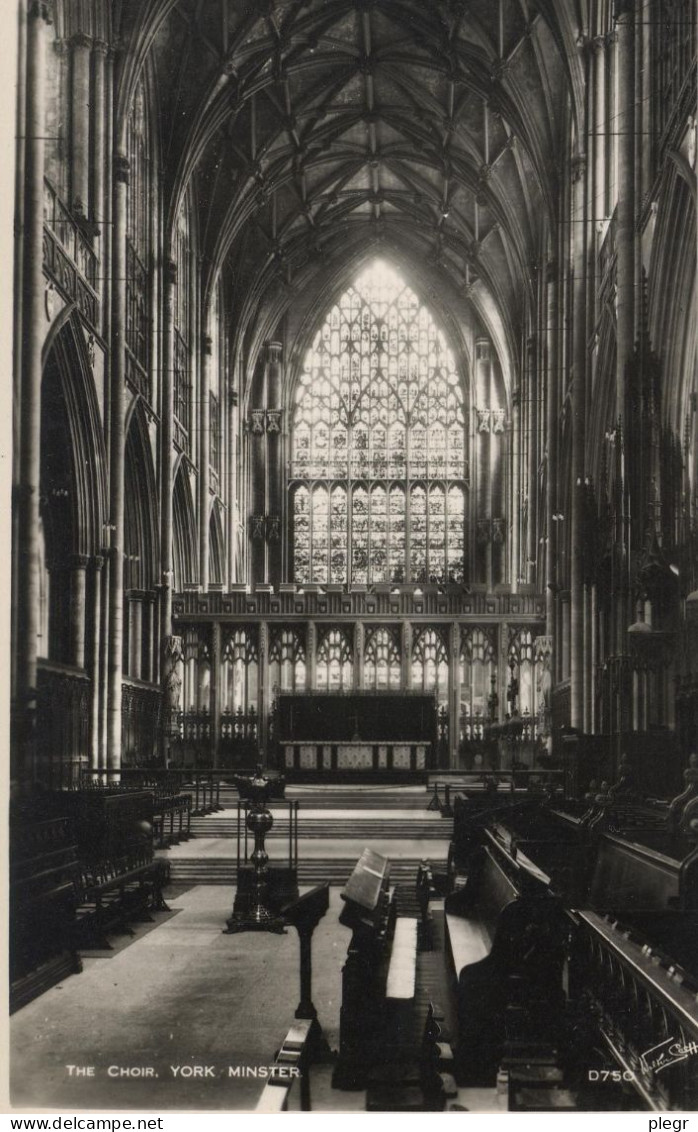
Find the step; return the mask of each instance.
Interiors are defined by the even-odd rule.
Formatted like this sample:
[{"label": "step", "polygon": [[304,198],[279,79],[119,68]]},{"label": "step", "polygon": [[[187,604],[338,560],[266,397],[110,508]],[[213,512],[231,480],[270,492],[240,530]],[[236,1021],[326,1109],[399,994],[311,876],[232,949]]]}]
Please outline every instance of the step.
[{"label": "step", "polygon": [[[236,879],[236,861],[226,858],[172,858],[170,865],[171,882],[175,884],[226,884],[234,886]],[[319,884],[329,880],[331,884],[344,885],[353,871],[357,858],[312,859],[298,862],[298,882],[301,886]],[[416,857],[391,861],[390,883],[409,883],[414,882],[421,859]]]},{"label": "step", "polygon": [[[348,786],[344,787],[328,785],[306,786],[289,784],[286,789],[285,801],[298,800],[303,808],[313,809],[340,808],[376,809],[382,811],[393,809],[405,809],[426,812],[432,795],[423,787],[416,791],[403,788],[386,788],[366,786]],[[226,784],[221,786],[218,797],[220,808],[236,810],[239,797],[237,789]],[[193,806],[196,800],[194,788],[184,784],[181,792],[191,794]]]},{"label": "step", "polygon": [[[378,839],[401,840],[425,839],[444,840],[451,836],[451,826],[446,822],[401,822],[388,820],[321,820],[305,821],[301,819],[298,824],[298,836],[302,838],[321,839]],[[233,838],[237,836],[238,828],[237,819],[217,818],[194,818],[191,822],[191,833],[198,837],[218,837]],[[268,838],[289,838],[289,821],[275,820],[272,830],[267,834]]]}]

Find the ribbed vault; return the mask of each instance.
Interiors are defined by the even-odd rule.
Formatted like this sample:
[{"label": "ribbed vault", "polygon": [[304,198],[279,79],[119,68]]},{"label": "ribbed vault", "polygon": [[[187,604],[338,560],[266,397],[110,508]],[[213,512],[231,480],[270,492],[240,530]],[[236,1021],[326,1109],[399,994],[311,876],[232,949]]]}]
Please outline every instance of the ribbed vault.
[{"label": "ribbed vault", "polygon": [[562,157],[579,86],[574,46],[584,18],[568,0],[328,0],[266,0],[247,5],[235,0],[179,0],[175,3],[124,4],[121,35],[140,44],[120,77],[123,106],[149,53],[154,60],[162,115],[162,151],[171,225],[188,186],[195,184],[208,293],[221,271],[230,270],[230,304],[239,343],[245,341],[258,317],[280,317],[301,286],[362,243],[393,245],[418,264],[425,264],[449,287],[481,311],[495,304],[514,352],[537,263],[555,226]]}]

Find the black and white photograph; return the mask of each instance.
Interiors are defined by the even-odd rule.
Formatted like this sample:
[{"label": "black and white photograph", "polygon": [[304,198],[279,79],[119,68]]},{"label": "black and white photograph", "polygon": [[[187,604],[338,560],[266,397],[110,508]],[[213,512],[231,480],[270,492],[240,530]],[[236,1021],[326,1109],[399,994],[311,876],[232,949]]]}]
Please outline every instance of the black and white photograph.
[{"label": "black and white photograph", "polygon": [[10,142],[4,185],[11,227],[5,268],[10,329],[6,413],[13,507],[6,526],[9,724],[9,1113],[130,1113],[141,1129],[167,1128],[167,1114],[283,1113],[646,1114],[644,1130],[688,1128],[675,1114],[698,1112],[698,392],[696,7],[694,0],[7,0],[2,34],[16,73],[3,87]]}]

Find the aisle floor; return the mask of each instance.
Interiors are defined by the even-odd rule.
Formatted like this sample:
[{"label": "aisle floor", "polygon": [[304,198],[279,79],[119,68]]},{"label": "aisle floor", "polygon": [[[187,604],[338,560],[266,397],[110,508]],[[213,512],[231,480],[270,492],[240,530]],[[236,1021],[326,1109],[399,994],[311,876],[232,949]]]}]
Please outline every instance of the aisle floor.
[{"label": "aisle floor", "polygon": [[[11,1020],[11,1098],[15,1111],[106,1111],[130,1109],[158,1112],[185,1110],[251,1111],[261,1096],[264,1080],[237,1075],[270,1063],[291,1024],[299,997],[299,949],[297,933],[224,935],[222,929],[232,908],[233,890],[224,886],[200,885],[167,897],[173,915],[159,915],[155,925],[137,925],[135,938],[106,958],[84,958],[84,971],[65,980],[16,1013]],[[330,888],[330,907],[313,936],[313,999],[330,1048],[338,1048],[341,973],[351,933],[337,921],[342,904],[339,887]],[[318,1066],[312,1071],[312,1111],[357,1112],[365,1110],[365,1093],[332,1090],[330,1066]],[[494,1090],[481,1090],[476,1098],[463,1089],[457,1102],[473,1111],[498,1111]]]}]

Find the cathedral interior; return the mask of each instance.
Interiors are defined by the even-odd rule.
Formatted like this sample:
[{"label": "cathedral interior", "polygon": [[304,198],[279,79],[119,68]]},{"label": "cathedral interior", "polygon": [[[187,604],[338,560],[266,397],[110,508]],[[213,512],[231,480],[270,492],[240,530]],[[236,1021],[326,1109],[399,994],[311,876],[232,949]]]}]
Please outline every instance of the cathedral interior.
[{"label": "cathedral interior", "polygon": [[[15,196],[11,704],[11,1002],[16,1050],[25,1050],[39,1010],[55,1019],[54,1043],[34,1050],[31,1072],[56,1086],[42,1102],[79,1104],[61,1065],[92,1002],[109,1018],[108,966],[153,1015],[128,1057],[161,1043],[161,1001],[176,1002],[184,1032],[199,993],[214,1001],[228,953],[242,958],[224,1014],[246,1036],[235,1065],[278,1063],[273,1080],[185,1081],[178,1105],[392,1111],[698,1109],[698,724],[698,398],[696,12],[691,0],[18,0]],[[80,1087],[92,1103],[122,1104],[110,1066]],[[139,1104],[159,1094],[155,1073],[125,1078]],[[161,986],[151,966],[171,949],[188,960]],[[292,926],[300,938],[302,995],[295,1016],[297,958]],[[310,947],[314,929],[316,1015],[310,996]],[[26,1068],[14,1096],[29,1104]]]}]

